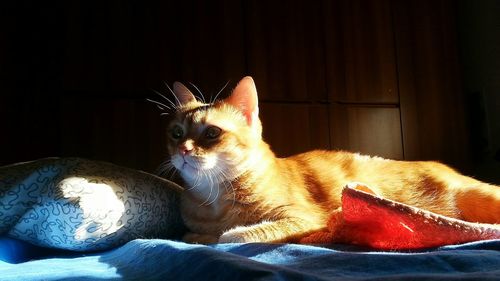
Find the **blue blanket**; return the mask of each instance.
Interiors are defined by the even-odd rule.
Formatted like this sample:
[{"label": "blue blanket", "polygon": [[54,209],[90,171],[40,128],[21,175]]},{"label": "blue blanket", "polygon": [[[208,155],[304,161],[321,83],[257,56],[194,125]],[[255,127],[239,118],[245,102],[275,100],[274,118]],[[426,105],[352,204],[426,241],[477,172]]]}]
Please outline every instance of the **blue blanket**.
[{"label": "blue blanket", "polygon": [[485,241],[453,246],[448,246],[421,252],[377,252],[355,247],[337,245],[325,247],[288,244],[218,244],[209,246],[188,244],[170,240],[135,240],[110,251],[81,254],[75,252],[51,250],[34,246],[11,238],[1,238],[0,243],[0,280],[335,280],[397,280],[401,279],[420,280],[500,280],[500,240]]},{"label": "blue blanket", "polygon": [[171,240],[135,239],[145,237],[173,237],[180,228],[180,217],[176,203],[176,188],[173,183],[155,176],[106,163],[77,159],[50,158],[36,161],[0,167],[0,235],[0,265],[0,280],[240,280],[393,280],[397,279],[430,280],[500,280],[500,240],[485,241],[418,252],[379,252],[352,246],[330,245],[325,247],[288,244],[217,244],[208,246],[188,244]]}]

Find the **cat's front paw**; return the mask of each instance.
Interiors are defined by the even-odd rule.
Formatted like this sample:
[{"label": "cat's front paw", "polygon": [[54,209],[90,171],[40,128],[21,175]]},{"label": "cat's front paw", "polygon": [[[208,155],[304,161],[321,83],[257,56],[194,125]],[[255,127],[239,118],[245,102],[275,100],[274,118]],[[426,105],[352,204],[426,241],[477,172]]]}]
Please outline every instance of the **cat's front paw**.
[{"label": "cat's front paw", "polygon": [[259,238],[254,235],[253,234],[252,229],[248,227],[238,227],[233,229],[232,229],[222,234],[219,238],[218,242],[221,243],[238,243],[255,242],[259,242],[260,240]]},{"label": "cat's front paw", "polygon": [[235,232],[229,233],[231,232],[226,232],[219,237],[218,242],[219,243],[243,243],[248,242],[250,241],[246,241],[245,236],[239,233],[233,233]]}]

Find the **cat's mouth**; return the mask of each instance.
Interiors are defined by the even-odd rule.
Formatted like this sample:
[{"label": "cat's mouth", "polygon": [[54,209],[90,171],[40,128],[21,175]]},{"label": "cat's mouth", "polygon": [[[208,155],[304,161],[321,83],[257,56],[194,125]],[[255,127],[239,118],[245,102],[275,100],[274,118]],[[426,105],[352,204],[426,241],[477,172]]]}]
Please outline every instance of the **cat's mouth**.
[{"label": "cat's mouth", "polygon": [[188,155],[182,155],[178,154],[172,162],[177,169],[184,175],[189,177],[198,176],[202,174],[208,173],[216,164],[215,159],[208,158],[204,157],[199,157]]},{"label": "cat's mouth", "polygon": [[181,169],[184,170],[191,172],[195,172],[199,170],[194,166],[195,165],[190,164],[186,161],[184,161],[184,163],[182,165]]},{"label": "cat's mouth", "polygon": [[198,172],[200,169],[200,167],[194,163],[191,163],[187,158],[183,156],[182,158],[183,162],[181,166],[181,170],[190,174],[194,174]]}]

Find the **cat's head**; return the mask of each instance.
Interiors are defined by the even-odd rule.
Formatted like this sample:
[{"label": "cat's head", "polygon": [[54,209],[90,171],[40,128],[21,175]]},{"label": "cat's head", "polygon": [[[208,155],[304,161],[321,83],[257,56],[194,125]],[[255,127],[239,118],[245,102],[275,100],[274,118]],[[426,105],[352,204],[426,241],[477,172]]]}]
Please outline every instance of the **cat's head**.
[{"label": "cat's head", "polygon": [[252,77],[246,77],[241,80],[228,98],[211,104],[206,104],[196,99],[194,95],[182,84],[177,81],[174,85],[173,91],[179,105],[176,110],[172,121],[168,124],[167,137],[167,146],[171,159],[171,163],[180,173],[184,180],[193,185],[203,181],[220,182],[234,179],[245,170],[254,156],[254,151],[261,141],[262,126],[258,116],[258,101],[256,88]]}]

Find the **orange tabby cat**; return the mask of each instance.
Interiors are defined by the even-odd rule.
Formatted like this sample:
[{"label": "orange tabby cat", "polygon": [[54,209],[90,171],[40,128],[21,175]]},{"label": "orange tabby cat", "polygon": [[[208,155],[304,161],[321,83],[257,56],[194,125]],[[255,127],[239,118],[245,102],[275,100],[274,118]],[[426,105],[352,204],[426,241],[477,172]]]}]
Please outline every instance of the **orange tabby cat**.
[{"label": "orange tabby cat", "polygon": [[173,91],[178,102],[168,129],[168,151],[171,157],[168,163],[178,171],[186,188],[181,197],[181,210],[183,219],[190,232],[184,236],[184,241],[202,243],[225,242],[288,241],[324,227],[331,212],[340,207],[341,191],[346,184],[356,181],[365,183],[377,193],[387,198],[448,216],[474,222],[500,223],[500,188],[459,174],[445,165],[434,162],[410,162],[390,160],[341,151],[313,151],[286,158],[277,158],[261,137],[262,127],[258,115],[258,100],[255,86],[251,77],[245,77],[239,83],[230,96],[224,100],[209,104],[202,103],[181,83],[175,82]]}]

